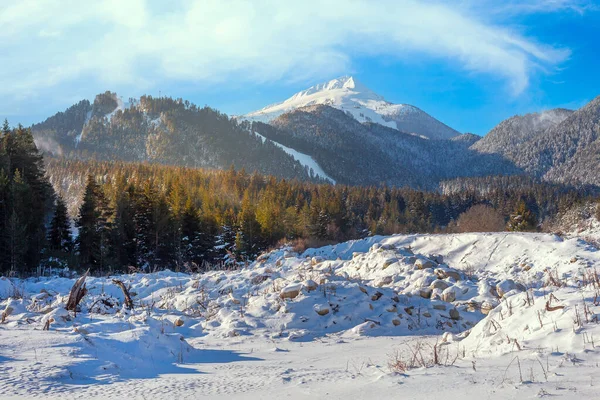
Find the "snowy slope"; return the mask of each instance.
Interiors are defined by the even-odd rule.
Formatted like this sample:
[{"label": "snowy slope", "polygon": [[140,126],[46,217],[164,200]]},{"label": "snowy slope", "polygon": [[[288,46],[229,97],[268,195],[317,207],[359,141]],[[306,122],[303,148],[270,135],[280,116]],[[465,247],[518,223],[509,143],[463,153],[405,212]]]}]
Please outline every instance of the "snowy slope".
[{"label": "snowy slope", "polygon": [[[307,167],[314,172],[314,175],[318,176],[327,180],[336,185],[336,181],[328,175],[325,172],[321,167],[314,159],[314,158],[306,154],[297,151],[289,147],[288,147],[276,142],[270,141],[290,155],[304,166]],[[256,132],[253,133],[261,138],[263,142],[268,139]]]},{"label": "snowy slope", "polygon": [[0,396],[80,398],[150,397],[155,398],[368,398],[528,398],[559,395],[563,398],[596,398],[600,356],[596,344],[600,333],[598,300],[600,251],[580,238],[563,238],[550,234],[482,233],[475,234],[378,236],[298,253],[285,248],[267,253],[245,268],[233,271],[211,271],[197,276],[167,271],[119,276],[131,292],[135,307],[132,311],[123,306],[123,295],[111,278],[91,277],[86,280],[88,291],[76,316],[63,308],[74,279],[56,277],[21,280],[0,278],[0,311],[4,315],[0,328]]},{"label": "snowy slope", "polygon": [[115,114],[119,111],[123,112],[124,111],[132,106],[129,102],[124,101],[122,96],[116,96],[115,99],[117,103],[117,107],[111,112],[104,116],[110,121]]},{"label": "snowy slope", "polygon": [[296,94],[284,101],[240,117],[251,121],[258,121],[267,123],[281,115],[298,108],[313,105],[327,105],[341,110],[351,115],[360,122],[373,122],[405,132],[433,139],[449,139],[460,134],[416,107],[408,104],[391,104],[351,76],[345,76],[325,83],[319,84]]}]

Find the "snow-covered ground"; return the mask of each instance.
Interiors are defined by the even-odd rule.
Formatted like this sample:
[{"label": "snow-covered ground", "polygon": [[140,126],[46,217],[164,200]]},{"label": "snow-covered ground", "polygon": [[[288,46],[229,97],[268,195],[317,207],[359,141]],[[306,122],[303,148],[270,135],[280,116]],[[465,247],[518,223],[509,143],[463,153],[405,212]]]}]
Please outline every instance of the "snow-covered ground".
[{"label": "snow-covered ground", "polygon": [[596,346],[599,337],[600,285],[598,270],[600,251],[582,239],[543,234],[485,234],[423,235],[376,237],[296,253],[284,248],[264,255],[246,268],[235,271],[214,271],[194,276],[169,271],[118,276],[131,291],[135,309],[125,309],[123,293],[111,278],[86,278],[87,292],[76,315],[63,309],[74,278],[0,279],[0,310],[5,313],[0,329],[0,396],[74,397],[229,398],[462,398],[529,398],[551,396],[566,398],[598,398],[596,385],[600,384],[600,359]]}]

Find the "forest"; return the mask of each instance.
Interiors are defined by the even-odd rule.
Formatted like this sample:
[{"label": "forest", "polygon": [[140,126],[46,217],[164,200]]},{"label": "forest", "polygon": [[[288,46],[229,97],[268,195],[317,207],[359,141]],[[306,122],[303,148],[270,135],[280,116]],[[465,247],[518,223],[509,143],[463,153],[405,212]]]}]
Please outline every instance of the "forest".
[{"label": "forest", "polygon": [[[144,163],[105,161],[85,161],[44,156],[37,148],[30,130],[19,126],[14,129],[4,122],[0,145],[0,272],[12,275],[39,274],[48,268],[64,268],[101,274],[123,271],[152,271],[166,269],[193,271],[229,267],[254,258],[263,250],[287,242],[299,249],[378,234],[443,232],[476,229],[480,221],[461,224],[469,210],[477,210],[482,219],[492,212],[497,216],[494,230],[539,230],[542,222],[553,218],[573,205],[591,200],[592,191],[536,182],[521,176],[482,178],[448,182],[441,191],[420,191],[406,188],[329,185],[277,178],[235,169],[209,170]],[[75,188],[76,198],[67,195],[64,187]]]}]

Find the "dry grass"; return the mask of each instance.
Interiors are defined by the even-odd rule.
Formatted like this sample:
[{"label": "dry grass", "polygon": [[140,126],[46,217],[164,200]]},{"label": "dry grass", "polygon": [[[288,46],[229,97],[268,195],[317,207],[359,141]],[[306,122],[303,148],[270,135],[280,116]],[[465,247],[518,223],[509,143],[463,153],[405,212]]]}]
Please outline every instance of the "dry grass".
[{"label": "dry grass", "polygon": [[391,372],[400,373],[404,373],[412,369],[423,368],[427,368],[435,366],[453,366],[459,357],[459,349],[457,348],[455,353],[452,352],[449,345],[437,342],[433,345],[424,343],[421,340],[411,344],[407,344],[404,351],[398,350],[388,356],[388,367]]},{"label": "dry grass", "polygon": [[548,268],[548,269],[545,270],[547,279],[544,286],[550,286],[561,287],[566,286],[565,282],[563,282],[560,278],[556,269],[552,270]]}]

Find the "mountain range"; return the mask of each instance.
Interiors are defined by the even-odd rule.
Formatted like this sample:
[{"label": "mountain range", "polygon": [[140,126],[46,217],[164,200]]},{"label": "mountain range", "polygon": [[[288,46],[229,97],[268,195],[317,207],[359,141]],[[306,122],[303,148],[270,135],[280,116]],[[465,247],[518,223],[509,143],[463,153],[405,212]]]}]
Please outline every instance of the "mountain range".
[{"label": "mountain range", "polygon": [[126,101],[110,92],[99,94],[93,102],[84,100],[32,127],[37,143],[44,151],[68,158],[151,162],[192,167],[244,169],[286,178],[355,185],[374,185],[383,184],[435,190],[442,181],[462,177],[524,174],[538,179],[561,183],[600,185],[600,174],[589,171],[600,171],[600,97],[577,111],[558,109],[513,117],[503,121],[482,138],[472,134],[461,134],[418,108],[407,104],[392,104],[352,77],[342,77],[304,90],[284,101],[244,115],[231,118],[209,107],[200,108],[182,99],[146,96]]}]

